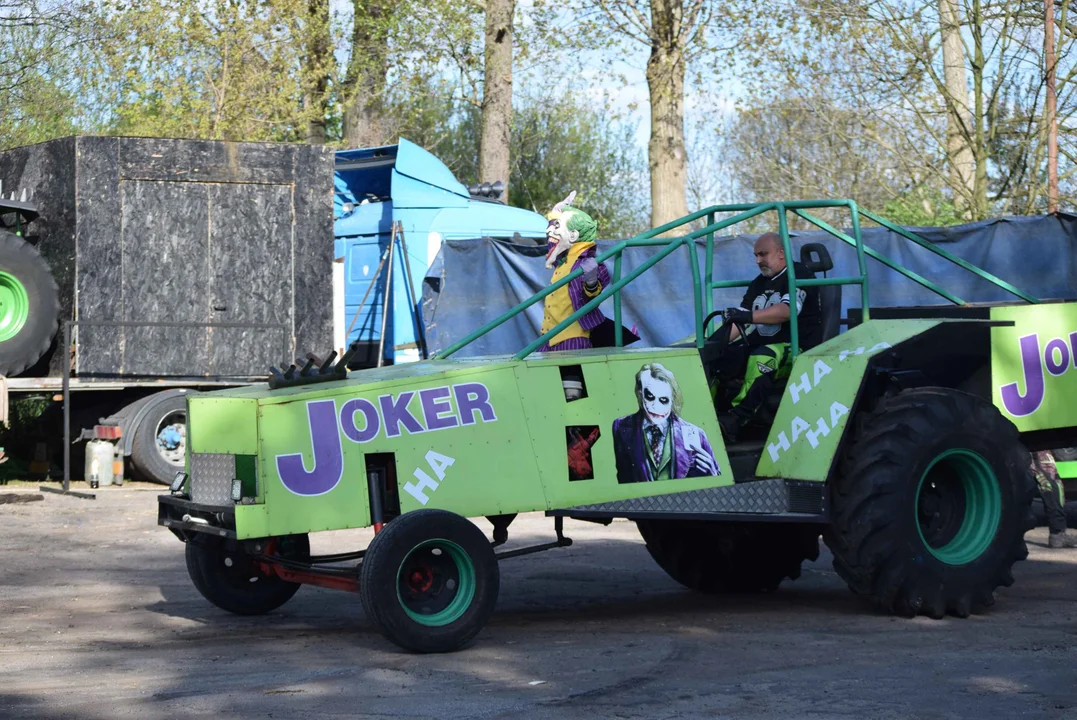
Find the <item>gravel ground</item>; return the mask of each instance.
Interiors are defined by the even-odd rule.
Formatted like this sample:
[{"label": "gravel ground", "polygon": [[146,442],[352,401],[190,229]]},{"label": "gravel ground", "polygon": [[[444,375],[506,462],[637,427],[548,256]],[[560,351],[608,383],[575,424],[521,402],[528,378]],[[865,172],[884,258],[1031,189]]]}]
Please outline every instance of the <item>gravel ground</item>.
[{"label": "gravel ground", "polygon": [[[0,504],[0,718],[165,718],[199,716],[306,718],[442,717],[617,718],[1077,718],[1077,550],[1048,551],[1044,527],[1029,533],[1030,556],[990,613],[965,620],[903,620],[880,615],[851,594],[831,569],[828,552],[771,596],[708,598],[689,593],[665,576],[649,557],[632,523],[618,522],[608,527],[566,521],[573,547],[504,561],[498,611],[473,645],[453,655],[421,656],[402,653],[375,632],[355,595],[307,587],[276,613],[254,619],[231,616],[210,606],[188,582],[181,543],[156,524],[156,486],[130,485],[99,490],[96,501],[49,495],[37,502]],[[553,521],[532,513],[512,525],[512,546],[551,539]],[[315,553],[357,549],[370,539],[363,530],[314,536]],[[32,487],[1,492],[31,493]]]}]

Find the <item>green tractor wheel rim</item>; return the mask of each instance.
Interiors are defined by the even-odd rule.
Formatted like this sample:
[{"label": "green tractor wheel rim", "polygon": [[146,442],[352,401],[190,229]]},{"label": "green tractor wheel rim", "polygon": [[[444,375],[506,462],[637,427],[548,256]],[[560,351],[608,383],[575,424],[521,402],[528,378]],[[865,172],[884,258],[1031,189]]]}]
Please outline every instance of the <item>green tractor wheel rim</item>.
[{"label": "green tractor wheel rim", "polygon": [[952,449],[938,455],[927,468],[919,482],[916,495],[917,528],[921,539],[931,554],[941,562],[951,565],[964,565],[979,558],[992,543],[1001,521],[1002,507],[1001,491],[995,474],[990,464],[979,454],[967,449]]},{"label": "green tractor wheel rim", "polygon": [[19,279],[10,273],[0,270],[0,342],[8,341],[15,337],[24,327],[29,316],[29,298],[25,287]]},{"label": "green tractor wheel rim", "polygon": [[468,555],[459,545],[445,539],[434,539],[422,543],[413,548],[403,560],[397,574],[397,598],[409,618],[422,625],[436,627],[448,625],[462,617],[473,601],[476,588],[476,575],[473,563]]}]

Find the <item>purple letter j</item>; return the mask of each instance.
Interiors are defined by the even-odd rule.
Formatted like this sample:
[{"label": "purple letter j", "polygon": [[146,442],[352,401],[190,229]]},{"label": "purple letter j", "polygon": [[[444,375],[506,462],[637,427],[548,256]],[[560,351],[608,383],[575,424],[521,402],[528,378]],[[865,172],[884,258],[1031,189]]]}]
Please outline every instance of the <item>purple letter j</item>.
[{"label": "purple letter j", "polygon": [[1021,395],[1017,381],[1000,387],[1001,397],[1005,408],[1012,416],[1023,417],[1031,414],[1039,408],[1044,398],[1045,384],[1037,334],[1020,337],[1020,344],[1025,390],[1025,396]]},{"label": "purple letter j", "polygon": [[337,485],[342,477],[343,465],[342,449],[334,400],[321,400],[306,403],[314,464],[310,471],[306,470],[302,453],[278,455],[276,460],[279,477],[286,488],[297,495],[306,496],[315,496],[327,493]]}]

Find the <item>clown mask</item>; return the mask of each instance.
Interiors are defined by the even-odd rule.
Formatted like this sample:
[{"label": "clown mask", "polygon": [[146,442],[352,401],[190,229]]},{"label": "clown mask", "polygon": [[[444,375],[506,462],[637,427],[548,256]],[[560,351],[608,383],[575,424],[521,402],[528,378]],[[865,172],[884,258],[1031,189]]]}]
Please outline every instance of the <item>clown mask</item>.
[{"label": "clown mask", "polygon": [[673,393],[671,385],[667,382],[653,377],[648,373],[642,373],[641,384],[643,404],[643,409],[648,419],[657,426],[664,426],[672,410]]},{"label": "clown mask", "polygon": [[545,265],[547,269],[553,268],[557,257],[562,253],[568,250],[571,245],[579,239],[579,232],[568,228],[567,223],[572,214],[572,210],[559,212],[549,220],[547,231],[548,250]]}]

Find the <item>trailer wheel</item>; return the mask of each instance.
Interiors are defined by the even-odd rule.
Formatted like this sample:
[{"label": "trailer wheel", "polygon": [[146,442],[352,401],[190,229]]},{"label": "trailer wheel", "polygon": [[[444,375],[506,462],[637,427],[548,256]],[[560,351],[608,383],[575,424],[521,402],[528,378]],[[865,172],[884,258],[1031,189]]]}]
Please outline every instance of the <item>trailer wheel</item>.
[{"label": "trailer wheel", "polygon": [[47,352],[57,331],[59,312],[59,291],[50,269],[35,247],[20,237],[11,233],[0,231],[0,375],[15,376],[32,366]]},{"label": "trailer wheel", "polygon": [[1023,534],[1034,526],[1031,505],[1035,490],[1027,452],[1019,440],[1017,430],[993,405],[977,397],[950,389],[927,388],[905,391],[881,401],[873,411],[858,416],[831,491],[832,522],[824,537],[834,555],[834,568],[854,592],[871,597],[879,608],[910,618],[920,613],[939,619],[948,612],[963,618],[994,604],[994,589],[1013,584],[1012,565],[1028,556]]},{"label": "trailer wheel", "polygon": [[[252,556],[244,551],[236,541],[205,535],[199,535],[186,542],[186,562],[189,575],[196,589],[210,602],[223,610],[240,615],[258,615],[267,613],[281,606],[296,593],[300,585],[264,573]],[[309,540],[305,534],[277,538],[278,554],[289,559],[304,561],[310,558]]]},{"label": "trailer wheel", "polygon": [[360,590],[364,610],[384,636],[406,650],[427,653],[453,651],[471,641],[485,625],[495,606],[499,589],[499,568],[490,542],[478,528],[465,518],[444,510],[426,509],[407,513],[392,520],[372,539],[361,565]]},{"label": "trailer wheel", "polygon": [[185,467],[186,447],[186,395],[166,395],[156,399],[150,398],[145,413],[134,430],[131,452],[131,457],[140,479],[169,486],[178,471],[182,471]]},{"label": "trailer wheel", "polygon": [[820,527],[816,525],[785,523],[724,523],[671,520],[637,520],[637,526],[651,556],[670,577],[691,590],[706,593],[773,592],[786,577],[794,580],[800,577],[802,561],[818,559]]}]

